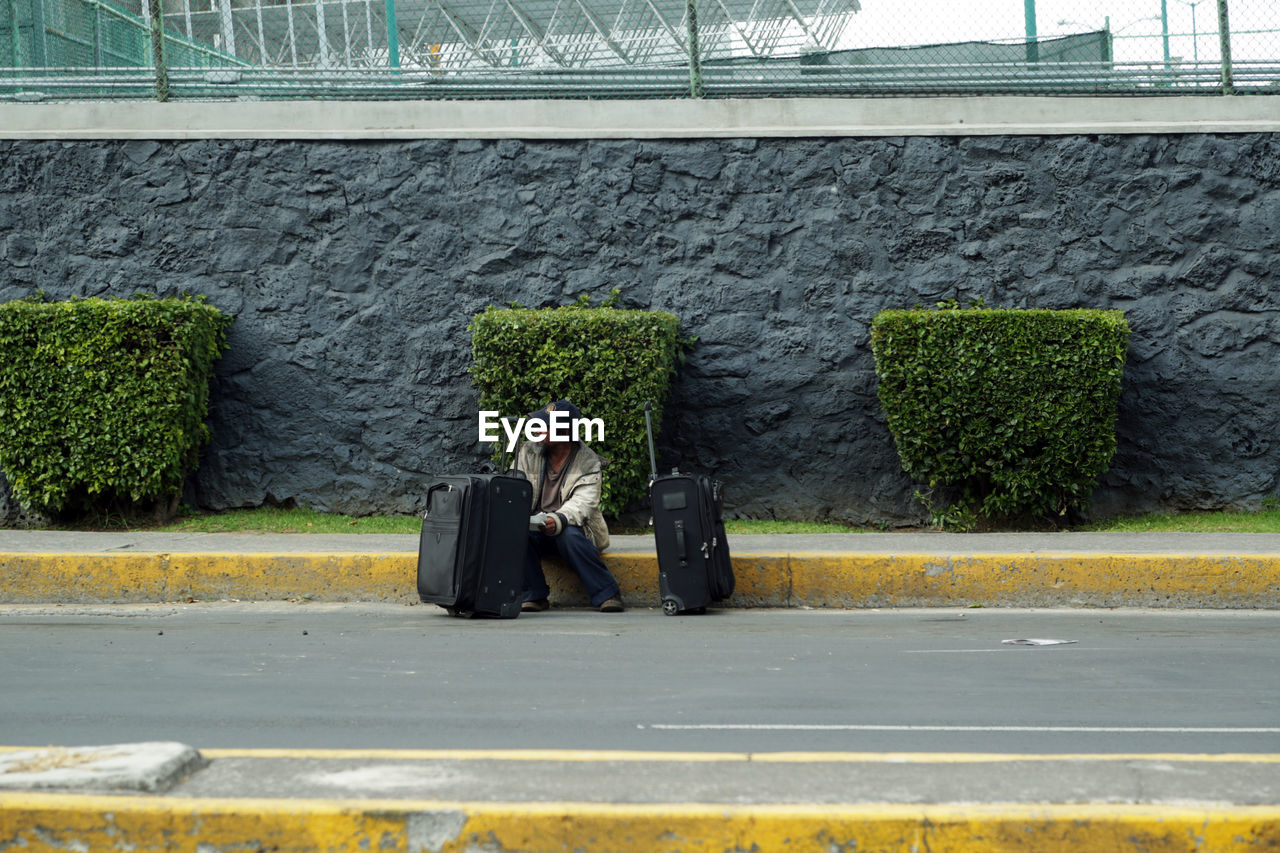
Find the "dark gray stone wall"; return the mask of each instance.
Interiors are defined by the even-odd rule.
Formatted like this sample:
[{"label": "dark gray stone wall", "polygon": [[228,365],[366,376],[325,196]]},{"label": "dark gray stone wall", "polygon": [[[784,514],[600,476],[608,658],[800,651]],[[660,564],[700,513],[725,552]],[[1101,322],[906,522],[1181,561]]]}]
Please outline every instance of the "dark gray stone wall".
[{"label": "dark gray stone wall", "polygon": [[9,484],[5,478],[3,472],[0,472],[0,528],[42,528],[47,527],[52,523],[50,519],[23,506],[13,495]]},{"label": "dark gray stone wall", "polygon": [[875,523],[921,519],[878,408],[867,324],[880,309],[982,297],[990,306],[1124,308],[1134,332],[1120,411],[1118,452],[1095,497],[1095,513],[1255,505],[1277,490],[1280,467],[1280,142],[1271,134],[663,141],[171,142],[0,142],[0,300],[42,289],[51,296],[197,292],[237,319],[214,389],[211,444],[188,494],[203,507],[222,508],[290,500],[325,510],[358,513],[415,511],[429,472],[463,470],[480,462],[467,321],[489,303],[544,306],[621,288],[624,306],[673,311],[698,339],[675,385],[659,443],[662,465],[718,472],[734,513],[756,517],[829,517]]}]

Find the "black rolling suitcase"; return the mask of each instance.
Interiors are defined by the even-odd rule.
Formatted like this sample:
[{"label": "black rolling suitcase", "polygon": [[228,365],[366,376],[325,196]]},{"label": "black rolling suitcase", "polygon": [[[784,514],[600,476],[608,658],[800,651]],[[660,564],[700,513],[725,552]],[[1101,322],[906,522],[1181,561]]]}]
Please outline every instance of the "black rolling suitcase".
[{"label": "black rolling suitcase", "polygon": [[532,485],[521,473],[513,471],[503,474],[483,474],[435,477],[429,485],[420,541],[417,574],[418,591],[421,602],[438,604],[452,615],[494,616],[511,619],[520,615],[523,589],[523,569],[532,499]]},{"label": "black rolling suitcase", "polygon": [[649,404],[645,404],[645,414],[652,473],[649,489],[659,573],[659,587],[663,612],[668,615],[689,612],[703,612],[709,603],[725,600],[733,594],[735,582],[723,520],[722,483],[704,475],[684,475],[675,470],[669,475],[657,476]]}]

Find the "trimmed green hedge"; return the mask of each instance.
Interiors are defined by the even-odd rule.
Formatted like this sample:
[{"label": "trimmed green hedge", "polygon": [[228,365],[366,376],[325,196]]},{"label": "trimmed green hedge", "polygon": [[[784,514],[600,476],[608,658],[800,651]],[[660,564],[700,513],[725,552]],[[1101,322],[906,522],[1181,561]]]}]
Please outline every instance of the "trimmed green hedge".
[{"label": "trimmed green hedge", "polygon": [[[955,505],[943,512],[935,511],[935,520],[969,528],[980,516],[990,520],[1057,517],[1085,507],[1100,475],[1108,468],[1116,445],[1114,426],[1128,342],[1129,328],[1121,311],[944,309],[880,312],[871,323],[879,397],[906,473],[934,489],[941,487],[955,495]],[[920,496],[929,506],[931,492]]]},{"label": "trimmed green hedge", "polygon": [[212,364],[225,348],[226,331],[232,320],[198,298],[160,299],[141,296],[134,299],[77,299],[66,302],[45,302],[39,297],[0,304],[0,463],[16,497],[26,506],[54,514],[138,509],[140,504],[152,504],[159,512],[172,511],[187,474],[197,466],[199,447],[210,439],[206,420]]},{"label": "trimmed green hedge", "polygon": [[581,303],[552,309],[490,308],[474,317],[469,327],[473,340],[473,378],[481,393],[480,407],[509,417],[522,416],[549,402],[565,398],[576,404],[586,418],[602,418],[605,440],[591,444],[594,450],[609,460],[602,489],[602,512],[615,517],[630,501],[645,495],[649,468],[643,410],[644,401],[652,401],[654,425],[661,423],[662,411],[682,347],[677,317],[668,313],[613,308],[610,303],[596,309]]}]

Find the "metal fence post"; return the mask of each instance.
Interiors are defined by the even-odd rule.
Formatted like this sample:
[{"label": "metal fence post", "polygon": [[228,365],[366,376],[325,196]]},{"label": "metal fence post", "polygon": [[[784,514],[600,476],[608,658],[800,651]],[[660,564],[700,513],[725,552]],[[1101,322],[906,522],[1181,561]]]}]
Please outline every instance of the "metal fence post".
[{"label": "metal fence post", "polygon": [[1221,74],[1223,95],[1234,94],[1231,52],[1231,37],[1228,16],[1228,0],[1217,0],[1221,61]]},{"label": "metal fence post", "polygon": [[1171,58],[1169,38],[1169,31],[1167,9],[1167,0],[1161,0],[1161,11],[1160,15],[1162,38],[1164,67],[1167,74],[1171,68]]},{"label": "metal fence post", "polygon": [[1039,54],[1036,5],[1035,0],[1024,0],[1024,15],[1026,38],[1025,52],[1026,60],[1029,64],[1039,63]]},{"label": "metal fence post", "polygon": [[148,0],[150,15],[152,50],[153,61],[155,72],[157,100],[163,102],[168,100],[169,94],[169,86],[164,51],[164,31],[163,8],[162,0]]},{"label": "metal fence post", "polygon": [[102,8],[100,2],[92,2],[93,18],[93,60],[95,68],[102,68],[104,64],[103,57],[103,43]]},{"label": "metal fence post", "polygon": [[233,56],[237,55],[237,49],[231,5],[229,0],[219,0],[219,18],[222,40],[222,49]]},{"label": "metal fence post", "polygon": [[687,0],[687,12],[686,17],[688,34],[690,82],[690,96],[694,98],[703,98],[704,90],[701,67],[696,6],[696,0]]},{"label": "metal fence post", "polygon": [[400,62],[398,36],[398,24],[395,0],[385,0],[388,47],[388,60],[391,68],[400,68]]},{"label": "metal fence post", "polygon": [[330,47],[327,35],[325,6],[323,0],[316,0],[316,21],[317,43],[320,67],[326,69],[331,68]]},{"label": "metal fence post", "polygon": [[[36,67],[45,67],[49,65],[47,47],[47,39],[48,31],[45,19],[43,0],[31,0],[31,10],[32,14],[31,23],[32,38],[31,47],[31,64]],[[14,21],[14,34],[16,38],[18,32],[16,10],[15,8]]]},{"label": "metal fence post", "polygon": [[19,36],[18,13],[18,0],[11,0],[9,12],[11,29],[10,32],[11,37],[10,42],[12,57],[12,67],[16,69],[22,66],[21,57],[21,52]]}]

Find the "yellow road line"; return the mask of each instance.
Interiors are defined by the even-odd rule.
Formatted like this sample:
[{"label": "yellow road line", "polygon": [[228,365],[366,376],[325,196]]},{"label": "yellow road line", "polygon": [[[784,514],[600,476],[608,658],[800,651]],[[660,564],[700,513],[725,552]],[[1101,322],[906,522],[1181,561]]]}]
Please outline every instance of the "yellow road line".
[{"label": "yellow road line", "polygon": [[575,850],[640,851],[809,850],[908,851],[1078,851],[1213,851],[1217,853],[1275,848],[1280,842],[1280,806],[1235,807],[999,804],[966,806],[862,805],[783,805],[743,806],[698,804],[490,803],[435,801],[267,800],[37,794],[0,794],[0,849],[20,849],[27,853],[69,849],[151,851],[270,849],[285,851],[552,851]]}]

